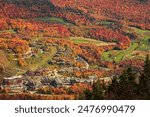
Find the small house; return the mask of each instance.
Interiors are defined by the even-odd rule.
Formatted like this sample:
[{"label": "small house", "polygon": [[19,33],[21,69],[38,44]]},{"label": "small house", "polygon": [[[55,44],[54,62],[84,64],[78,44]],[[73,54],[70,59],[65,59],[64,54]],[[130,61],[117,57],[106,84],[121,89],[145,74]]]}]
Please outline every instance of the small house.
[{"label": "small house", "polygon": [[2,85],[4,88],[8,88],[12,91],[16,92],[24,90],[23,89],[23,80],[24,82],[23,76],[19,75],[21,76],[4,77]]}]

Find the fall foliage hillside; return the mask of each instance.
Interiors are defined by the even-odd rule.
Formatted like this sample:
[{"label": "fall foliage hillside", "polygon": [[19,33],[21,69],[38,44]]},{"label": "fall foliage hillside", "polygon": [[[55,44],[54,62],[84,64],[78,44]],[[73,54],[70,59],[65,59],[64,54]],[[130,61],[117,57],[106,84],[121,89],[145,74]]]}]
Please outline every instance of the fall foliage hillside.
[{"label": "fall foliage hillside", "polygon": [[[25,79],[23,85],[18,84],[22,81],[16,81],[19,86],[26,87],[24,91],[26,95],[27,91],[31,91],[42,94],[52,94],[56,95],[67,94],[73,94],[84,93],[79,87],[84,87],[91,91],[91,84],[101,78],[101,85],[103,81],[108,85],[110,85],[113,76],[119,76],[127,67],[132,65],[136,74],[140,74],[143,69],[144,61],[146,57],[150,52],[150,0],[0,0],[0,83],[4,78],[11,77],[17,79],[19,75]],[[9,92],[9,88],[3,92]],[[8,80],[8,84],[11,85],[11,84]],[[16,82],[13,80],[12,84]]]}]

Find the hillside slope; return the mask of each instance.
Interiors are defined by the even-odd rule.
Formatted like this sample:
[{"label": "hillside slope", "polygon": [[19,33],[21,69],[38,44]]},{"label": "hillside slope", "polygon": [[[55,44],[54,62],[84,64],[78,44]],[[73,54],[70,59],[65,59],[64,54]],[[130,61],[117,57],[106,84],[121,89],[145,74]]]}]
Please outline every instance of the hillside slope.
[{"label": "hillside slope", "polygon": [[[97,75],[102,76],[105,74],[110,75],[116,70],[122,70],[126,66],[132,63],[135,67],[142,66],[146,55],[149,51],[150,29],[150,0],[143,1],[139,0],[70,0],[4,0],[0,0],[0,47],[1,55],[4,60],[0,64],[2,70],[3,66],[10,61],[9,71],[0,73],[6,75],[6,73],[11,74],[22,74],[29,70],[37,70],[43,68],[50,67],[59,69],[61,65],[64,67],[68,65],[71,67],[84,69],[85,65],[83,61],[88,62],[90,71],[86,70],[87,74],[92,73],[91,71]],[[80,71],[71,74],[85,78],[86,75]],[[20,69],[17,71],[13,71],[13,68]],[[111,70],[108,74],[107,70]]]}]

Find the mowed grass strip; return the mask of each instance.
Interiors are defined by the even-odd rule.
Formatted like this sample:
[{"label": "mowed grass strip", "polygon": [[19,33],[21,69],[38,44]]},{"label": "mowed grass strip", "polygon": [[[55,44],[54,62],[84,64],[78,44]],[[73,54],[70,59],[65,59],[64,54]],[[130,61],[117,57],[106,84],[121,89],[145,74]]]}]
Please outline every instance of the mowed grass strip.
[{"label": "mowed grass strip", "polygon": [[10,29],[8,30],[4,30],[0,31],[0,33],[17,33],[13,30],[15,29]]},{"label": "mowed grass strip", "polygon": [[46,17],[42,18],[37,18],[34,20],[38,21],[49,22],[55,23],[66,24],[66,23],[62,18],[52,17]]},{"label": "mowed grass strip", "polygon": [[131,53],[138,48],[138,43],[134,42],[132,42],[130,47],[128,49],[124,50],[114,50],[108,51],[103,53],[103,59],[106,61],[111,61],[112,62],[113,61],[117,63],[121,62],[124,58],[125,56],[126,55]]},{"label": "mowed grass strip", "polygon": [[73,37],[69,38],[72,39],[70,40],[76,44],[93,44],[99,46],[113,45],[117,44],[115,43],[107,42],[96,40],[91,38],[77,37]]}]

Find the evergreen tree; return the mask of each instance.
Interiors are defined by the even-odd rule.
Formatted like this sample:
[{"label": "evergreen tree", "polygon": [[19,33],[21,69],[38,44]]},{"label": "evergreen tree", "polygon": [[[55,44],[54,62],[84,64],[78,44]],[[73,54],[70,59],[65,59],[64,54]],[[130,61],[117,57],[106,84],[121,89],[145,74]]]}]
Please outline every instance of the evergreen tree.
[{"label": "evergreen tree", "polygon": [[136,99],[137,97],[137,84],[135,82],[136,75],[135,74],[131,66],[127,68],[119,77],[115,77],[113,81],[112,82],[111,86],[109,87],[107,93],[108,91],[108,99],[112,99],[125,100]]},{"label": "evergreen tree", "polygon": [[120,83],[119,81],[120,85],[120,95],[119,99],[124,99],[126,100],[129,99],[127,100],[132,99],[136,99],[137,97],[137,84],[135,83],[136,75],[133,70],[132,66],[129,66],[131,67],[127,67],[129,68],[123,72],[123,74],[119,77]]},{"label": "evergreen tree", "polygon": [[80,94],[79,99],[90,100],[101,100],[105,99],[105,94],[104,96],[105,88],[104,81],[102,84],[101,82],[98,78],[97,82],[95,82],[92,86],[92,90],[86,89],[82,92],[85,93],[81,96]]},{"label": "evergreen tree", "polygon": [[150,99],[150,62],[148,54],[145,61],[145,63],[143,73],[141,74],[139,88],[139,98],[142,99]]},{"label": "evergreen tree", "polygon": [[118,77],[114,77],[112,81],[112,83],[109,87],[107,91],[107,99],[112,99],[110,100],[115,99],[118,97],[119,97],[120,94],[118,90],[119,88],[120,90],[119,86],[119,82]]},{"label": "evergreen tree", "polygon": [[103,100],[104,98],[104,91],[105,87],[103,82],[101,85],[99,78],[98,80],[95,84],[94,82],[92,89],[93,87],[92,94],[92,99],[95,100]]},{"label": "evergreen tree", "polygon": [[84,90],[84,99],[87,100],[92,100],[92,91],[89,90],[89,89],[85,89],[87,90]]},{"label": "evergreen tree", "polygon": [[149,81],[150,77],[150,63],[149,56],[148,54],[145,61],[144,70],[144,74],[145,78]]}]

